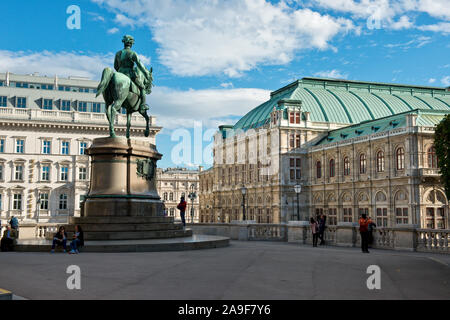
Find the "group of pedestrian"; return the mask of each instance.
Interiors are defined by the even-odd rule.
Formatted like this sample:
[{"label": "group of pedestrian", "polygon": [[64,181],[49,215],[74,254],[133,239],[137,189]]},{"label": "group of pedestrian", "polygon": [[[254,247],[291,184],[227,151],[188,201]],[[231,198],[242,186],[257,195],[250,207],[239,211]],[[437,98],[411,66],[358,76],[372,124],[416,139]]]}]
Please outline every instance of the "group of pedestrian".
[{"label": "group of pedestrian", "polygon": [[[73,238],[70,244],[70,249],[69,254],[78,254],[80,247],[84,246],[84,234],[80,225],[76,225],[74,235],[73,233]],[[51,252],[54,254],[56,246],[63,246],[63,252],[66,252],[67,248],[67,234],[64,227],[65,226],[61,226],[58,231],[55,235],[53,239]]]},{"label": "group of pedestrian", "polygon": [[376,225],[372,220],[372,219],[365,214],[362,214],[360,220],[359,219],[359,224],[361,239],[361,248],[363,253],[369,253],[368,248],[372,245],[373,241],[373,231],[376,226]]},{"label": "group of pedestrian", "polygon": [[[361,247],[363,253],[369,253],[368,248],[372,245],[373,241],[373,231],[376,226],[372,219],[365,214],[362,214],[359,223],[359,227],[361,238]],[[325,245],[324,237],[324,233],[326,226],[326,217],[323,213],[314,219],[312,216],[310,219],[310,226],[312,234],[312,239],[313,247],[317,247],[317,243],[320,238],[320,245]]]},{"label": "group of pedestrian", "polygon": [[319,245],[324,245],[325,243],[324,237],[324,233],[326,226],[326,217],[323,213],[315,218],[311,217],[310,220],[310,224],[312,232],[313,240],[313,247],[317,247],[318,238],[320,241]]},{"label": "group of pedestrian", "polygon": [[7,225],[0,242],[0,247],[2,252],[10,251],[14,251],[14,247],[18,238],[19,230],[19,222],[17,218],[18,217],[13,216],[10,220],[8,225]]}]

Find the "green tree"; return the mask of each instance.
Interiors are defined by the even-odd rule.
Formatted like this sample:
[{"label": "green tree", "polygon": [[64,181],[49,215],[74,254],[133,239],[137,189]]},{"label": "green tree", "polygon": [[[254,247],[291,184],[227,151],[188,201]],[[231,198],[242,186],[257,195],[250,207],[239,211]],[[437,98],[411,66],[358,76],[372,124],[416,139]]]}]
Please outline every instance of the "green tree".
[{"label": "green tree", "polygon": [[436,154],[438,159],[438,165],[440,170],[442,183],[444,186],[447,198],[450,199],[450,114],[447,114],[441,122],[437,126],[435,132],[435,140],[434,145],[436,150]]}]

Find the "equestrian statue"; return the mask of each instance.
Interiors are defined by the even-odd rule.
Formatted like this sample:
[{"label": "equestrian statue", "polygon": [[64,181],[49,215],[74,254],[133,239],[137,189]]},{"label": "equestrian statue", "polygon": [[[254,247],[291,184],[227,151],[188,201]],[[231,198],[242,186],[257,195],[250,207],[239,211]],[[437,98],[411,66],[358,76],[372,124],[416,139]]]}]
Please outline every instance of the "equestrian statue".
[{"label": "equestrian statue", "polygon": [[124,49],[116,53],[114,64],[115,72],[110,68],[105,68],[103,72],[101,81],[97,89],[97,97],[102,93],[106,104],[106,113],[109,123],[110,137],[115,138],[114,122],[117,113],[119,113],[122,107],[126,109],[127,113],[127,126],[126,137],[130,139],[131,114],[138,111],[146,120],[146,125],[145,136],[149,137],[149,117],[147,113],[149,107],[146,103],[146,95],[150,94],[153,84],[152,67],[149,71],[141,62],[137,54],[131,49],[134,43],[134,38],[129,35],[125,35],[122,40],[124,44]]}]

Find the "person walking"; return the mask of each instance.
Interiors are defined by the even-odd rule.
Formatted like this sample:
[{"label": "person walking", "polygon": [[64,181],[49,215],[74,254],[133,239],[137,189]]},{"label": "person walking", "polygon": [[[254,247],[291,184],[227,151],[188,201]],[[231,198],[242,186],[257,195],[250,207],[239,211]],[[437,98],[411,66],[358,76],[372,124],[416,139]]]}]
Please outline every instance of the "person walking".
[{"label": "person walking", "polygon": [[313,247],[317,247],[317,243],[319,234],[319,227],[317,222],[311,216],[310,220],[310,224],[313,238]]},{"label": "person walking", "polygon": [[180,214],[183,226],[184,227],[186,226],[185,215],[186,208],[187,204],[184,196],[182,196],[180,202],[177,207],[178,210],[180,210]]},{"label": "person walking", "polygon": [[362,252],[365,253],[369,253],[368,249],[369,237],[369,221],[367,218],[366,214],[362,214],[360,219],[359,221],[361,240],[361,244]]},{"label": "person walking", "polygon": [[64,252],[66,252],[67,234],[65,231],[65,229],[62,225],[54,236],[52,246],[51,253],[54,253],[55,251],[55,247],[57,246],[61,246],[62,244]]},{"label": "person walking", "polygon": [[318,235],[320,239],[320,241],[319,245],[323,245],[325,244],[324,237],[324,233],[326,226],[326,216],[323,214],[321,214],[319,219],[318,222],[319,229],[318,230]]}]

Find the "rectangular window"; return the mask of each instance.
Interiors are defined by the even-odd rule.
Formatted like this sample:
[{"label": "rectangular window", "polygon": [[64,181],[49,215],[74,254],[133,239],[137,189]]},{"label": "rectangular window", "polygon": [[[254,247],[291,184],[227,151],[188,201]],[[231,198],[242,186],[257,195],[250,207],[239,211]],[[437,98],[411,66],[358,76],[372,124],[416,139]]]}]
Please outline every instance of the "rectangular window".
[{"label": "rectangular window", "polygon": [[7,97],[5,96],[0,96],[0,107],[7,107]]},{"label": "rectangular window", "polygon": [[16,139],[16,153],[24,153],[24,142],[26,142],[22,139]]},{"label": "rectangular window", "polygon": [[294,123],[295,119],[295,117],[294,112],[290,112],[290,123]]},{"label": "rectangular window", "polygon": [[5,151],[5,139],[0,139],[0,153],[4,153]]},{"label": "rectangular window", "polygon": [[296,112],[295,115],[295,122],[296,124],[300,124],[300,112]]},{"label": "rectangular window", "polygon": [[299,148],[300,146],[300,135],[298,134],[296,134],[296,148]]},{"label": "rectangular window", "polygon": [[85,155],[86,153],[87,146],[87,142],[80,142],[79,154],[81,155]]},{"label": "rectangular window", "polygon": [[3,201],[2,194],[0,194],[0,210],[4,209],[3,208],[2,203],[3,203],[2,199]]},{"label": "rectangular window", "polygon": [[93,103],[92,106],[92,112],[99,113],[101,112],[101,104],[99,103]]},{"label": "rectangular window", "polygon": [[62,141],[61,144],[61,154],[64,155],[68,155],[70,150],[69,149],[69,142],[67,141]]},{"label": "rectangular window", "polygon": [[1,181],[5,180],[3,178],[3,176],[4,172],[3,174],[4,168],[3,164],[0,164],[0,181]]},{"label": "rectangular window", "polygon": [[60,110],[63,111],[70,111],[71,107],[71,101],[69,100],[62,100],[61,103]]},{"label": "rectangular window", "polygon": [[79,170],[79,180],[87,180],[87,168],[84,167],[80,167]]},{"label": "rectangular window", "polygon": [[28,83],[20,82],[16,82],[15,84],[17,88],[27,88],[29,87]]},{"label": "rectangular window", "polygon": [[43,102],[42,109],[47,110],[52,110],[53,108],[53,100],[51,99],[43,99]]},{"label": "rectangular window", "polygon": [[66,166],[62,166],[64,167],[61,167],[60,177],[60,181],[67,181],[68,179],[68,167]]},{"label": "rectangular window", "polygon": [[60,195],[59,204],[59,209],[62,210],[67,210],[67,198],[68,198],[67,194],[62,194]]},{"label": "rectangular window", "polygon": [[41,87],[41,89],[46,90],[53,90],[53,85],[49,84],[42,84]]},{"label": "rectangular window", "polygon": [[352,220],[352,208],[344,208],[343,216],[344,222],[352,222],[353,218]]},{"label": "rectangular window", "polygon": [[78,102],[78,111],[81,112],[87,112],[87,102]]},{"label": "rectangular window", "polygon": [[399,224],[408,224],[408,208],[396,208],[396,223]]},{"label": "rectangular window", "polygon": [[328,216],[329,214],[328,220],[329,218],[328,223],[330,225],[337,225],[337,209],[335,208],[329,208],[328,211]]},{"label": "rectangular window", "polygon": [[40,180],[45,181],[49,181],[50,179],[50,166],[43,166],[42,169],[42,174],[41,178],[43,178]]},{"label": "rectangular window", "polygon": [[290,136],[290,144],[289,142],[290,148],[295,148],[295,136],[296,135],[292,134]]},{"label": "rectangular window", "polygon": [[27,100],[25,97],[17,97],[16,109],[17,108],[26,108],[26,104]]},{"label": "rectangular window", "polygon": [[293,180],[297,180],[301,179],[301,160],[298,158],[290,158],[290,179]]},{"label": "rectangular window", "polygon": [[16,181],[22,181],[23,179],[23,166],[21,165],[16,165],[15,168],[15,175],[14,177]]},{"label": "rectangular window", "polygon": [[40,196],[40,209],[43,210],[48,210],[49,206],[49,194],[47,193],[41,193]]},{"label": "rectangular window", "polygon": [[44,140],[42,146],[42,153],[45,154],[50,154],[51,152],[51,141],[48,140]]},{"label": "rectangular window", "polygon": [[377,208],[376,211],[376,223],[378,227],[387,227],[388,225],[387,208]]},{"label": "rectangular window", "polygon": [[13,210],[22,210],[22,194],[14,194],[13,199]]}]

